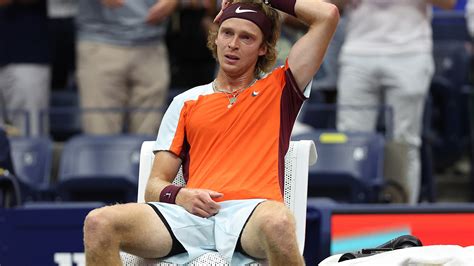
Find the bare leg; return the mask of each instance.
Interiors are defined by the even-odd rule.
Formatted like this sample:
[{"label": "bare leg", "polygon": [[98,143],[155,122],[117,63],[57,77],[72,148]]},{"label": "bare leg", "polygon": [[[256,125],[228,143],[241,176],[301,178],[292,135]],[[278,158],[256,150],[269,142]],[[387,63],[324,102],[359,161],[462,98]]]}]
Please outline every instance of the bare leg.
[{"label": "bare leg", "polygon": [[119,251],[122,250],[135,255],[146,258],[159,258],[167,255],[171,249],[172,242],[170,234],[161,220],[152,208],[146,204],[130,203],[104,207],[93,210],[87,215],[84,225],[84,238],[86,262],[87,266],[100,265],[121,265]]},{"label": "bare leg", "polygon": [[243,249],[250,255],[257,258],[267,258],[270,265],[280,265],[284,266],[291,265],[304,265],[304,260],[298,249],[294,217],[288,208],[282,203],[274,201],[265,201],[258,206],[253,213],[243,231],[241,239]]}]

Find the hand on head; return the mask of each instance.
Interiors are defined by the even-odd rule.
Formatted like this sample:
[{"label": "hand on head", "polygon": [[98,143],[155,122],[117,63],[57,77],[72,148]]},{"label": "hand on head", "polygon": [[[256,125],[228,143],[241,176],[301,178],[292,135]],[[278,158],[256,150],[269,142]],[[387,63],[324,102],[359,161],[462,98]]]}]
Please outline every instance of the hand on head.
[{"label": "hand on head", "polygon": [[221,4],[221,8],[220,12],[215,16],[217,17],[215,17],[213,22],[216,23],[217,23],[219,19],[222,15],[224,9],[228,7],[229,5],[233,3],[233,0],[222,0]]}]

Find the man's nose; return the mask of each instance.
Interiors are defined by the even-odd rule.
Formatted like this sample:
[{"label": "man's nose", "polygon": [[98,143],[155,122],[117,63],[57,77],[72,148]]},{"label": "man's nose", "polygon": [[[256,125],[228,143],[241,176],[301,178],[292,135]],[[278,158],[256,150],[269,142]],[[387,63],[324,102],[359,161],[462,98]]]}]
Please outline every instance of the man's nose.
[{"label": "man's nose", "polygon": [[233,38],[232,39],[229,43],[228,46],[233,49],[238,48],[238,40],[237,36]]}]

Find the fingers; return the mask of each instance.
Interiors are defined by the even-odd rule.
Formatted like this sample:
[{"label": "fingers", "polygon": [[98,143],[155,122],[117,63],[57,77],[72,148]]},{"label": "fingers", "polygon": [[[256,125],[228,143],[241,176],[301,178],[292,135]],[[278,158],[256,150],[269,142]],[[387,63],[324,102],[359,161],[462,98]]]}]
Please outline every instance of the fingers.
[{"label": "fingers", "polygon": [[224,195],[221,193],[216,192],[212,192],[208,194],[203,198],[201,198],[202,207],[201,208],[205,210],[207,212],[212,215],[214,215],[219,211],[220,207],[220,205],[212,199],[211,193],[219,197],[221,197]]},{"label": "fingers", "polygon": [[193,206],[191,212],[192,213],[196,215],[201,217],[206,218],[210,217],[218,213],[219,209],[220,209],[220,205],[215,202],[211,199],[206,200],[202,199],[200,199],[197,203],[193,204]]},{"label": "fingers", "polygon": [[176,201],[177,203],[182,206],[191,213],[200,217],[207,218],[216,214],[217,214],[220,209],[220,205],[212,199],[214,198],[218,198],[223,196],[223,194],[215,191],[202,189],[192,189],[184,188],[179,191]]},{"label": "fingers", "polygon": [[221,9],[214,19],[213,22],[216,23],[217,23],[222,15],[223,12],[222,9]]},{"label": "fingers", "polygon": [[232,0],[222,0],[221,6],[221,10],[220,11],[216,16],[213,21],[215,23],[217,23],[222,15],[224,9],[228,7],[232,2]]},{"label": "fingers", "polygon": [[223,197],[224,194],[222,193],[208,190],[209,194],[210,197],[213,198],[219,198]]}]

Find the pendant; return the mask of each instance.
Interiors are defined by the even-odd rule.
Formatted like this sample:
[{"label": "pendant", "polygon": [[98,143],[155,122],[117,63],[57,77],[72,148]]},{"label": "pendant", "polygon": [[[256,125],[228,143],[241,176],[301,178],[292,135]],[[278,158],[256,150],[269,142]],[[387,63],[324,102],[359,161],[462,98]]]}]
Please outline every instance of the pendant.
[{"label": "pendant", "polygon": [[230,98],[229,99],[229,106],[228,104],[227,108],[231,108],[236,101],[237,99],[238,98],[234,96]]}]

